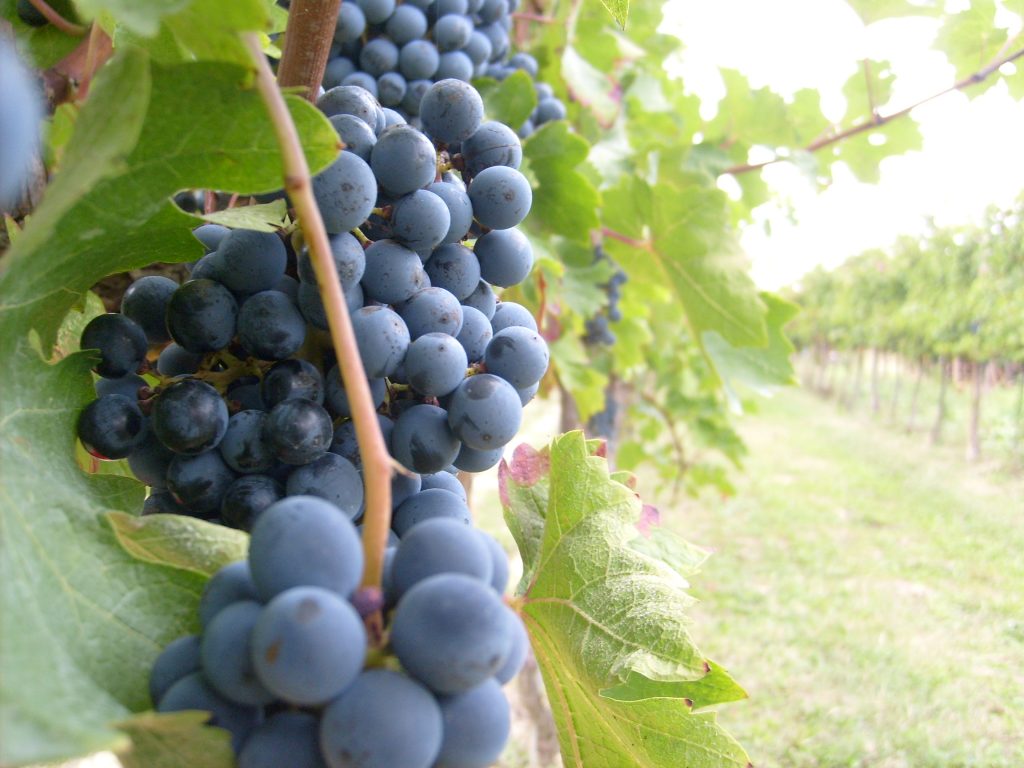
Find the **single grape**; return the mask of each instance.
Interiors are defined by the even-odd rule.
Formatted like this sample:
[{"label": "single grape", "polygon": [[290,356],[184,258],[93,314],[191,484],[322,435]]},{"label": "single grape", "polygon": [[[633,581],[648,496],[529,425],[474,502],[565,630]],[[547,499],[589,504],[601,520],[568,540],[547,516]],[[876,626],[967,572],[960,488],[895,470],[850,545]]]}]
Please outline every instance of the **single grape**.
[{"label": "single grape", "polygon": [[441,750],[433,768],[478,768],[493,764],[501,755],[509,736],[511,725],[509,704],[499,684],[493,678],[463,693],[439,697],[444,725],[444,734]]},{"label": "single grape", "polygon": [[236,479],[225,492],[221,504],[220,516],[225,525],[242,530],[249,531],[263,511],[284,497],[285,491],[281,484],[271,476],[260,474],[250,474]]},{"label": "single grape", "polygon": [[536,332],[538,328],[537,323],[530,311],[520,304],[509,301],[500,301],[491,320],[492,330],[496,333],[512,326],[521,326]]},{"label": "single grape", "polygon": [[118,378],[100,378],[95,381],[94,387],[97,398],[109,394],[120,394],[134,401],[138,401],[140,388],[149,386],[148,382],[136,374],[132,373]]},{"label": "single grape", "polygon": [[479,685],[490,678],[503,664],[511,649],[512,631],[507,611],[499,596],[484,581],[459,573],[447,573],[433,576],[417,583],[402,596],[393,617],[391,631],[391,646],[404,669],[437,693],[461,693]]},{"label": "single grape", "polygon": [[384,108],[382,111],[384,112],[386,120],[385,127],[390,127],[394,125],[399,125],[406,124],[405,118],[394,109]]},{"label": "single grape", "polygon": [[316,717],[305,712],[283,711],[273,715],[256,727],[250,734],[238,757],[238,768],[319,768],[327,768],[319,744],[319,723]]},{"label": "single grape", "polygon": [[416,292],[410,299],[398,306],[398,311],[405,323],[413,340],[430,333],[440,333],[455,337],[461,329],[463,322],[463,309],[456,297],[448,291],[440,287],[432,286]]},{"label": "single grape", "polygon": [[205,628],[221,610],[230,605],[242,601],[259,601],[248,564],[244,559],[224,566],[217,571],[206,584],[200,598],[198,612],[201,625]]},{"label": "single grape", "polygon": [[517,285],[529,275],[533,265],[533,252],[528,238],[517,229],[491,230],[478,238],[473,249],[480,263],[481,277],[491,284],[506,287]]},{"label": "single grape", "polygon": [[[326,403],[329,410],[334,416],[343,417],[351,417],[352,413],[347,394],[344,388],[339,368],[336,364],[328,372],[326,378]],[[382,405],[387,395],[387,381],[383,378],[375,378],[368,381],[371,394],[371,398],[375,409]]]},{"label": "single grape", "polygon": [[289,475],[286,486],[287,496],[307,495],[320,497],[332,503],[351,519],[355,518],[362,512],[364,496],[363,482],[358,470],[348,460],[334,453],[327,453],[314,461],[297,468]]},{"label": "single grape", "polygon": [[371,24],[382,24],[391,16],[395,9],[396,4],[395,0],[356,0],[358,4],[363,11],[367,21]]},{"label": "single grape", "polygon": [[187,675],[200,670],[200,638],[196,635],[187,635],[178,638],[167,645],[156,658],[150,671],[149,682],[149,691],[154,707],[172,685]]},{"label": "single grape", "polygon": [[157,370],[162,376],[173,377],[192,374],[198,371],[203,359],[203,354],[190,351],[171,341],[161,352],[157,361]]},{"label": "single grape", "polygon": [[376,144],[376,137],[371,127],[363,120],[352,115],[341,114],[330,117],[330,122],[345,145],[345,150],[354,153],[365,162],[369,162],[371,149]]},{"label": "single grape", "polygon": [[[362,469],[362,460],[356,435],[354,421],[349,420],[342,423],[335,429],[330,451],[348,460],[358,469]],[[376,414],[381,429],[385,444],[389,442],[394,423],[390,418],[381,414]]]},{"label": "single grape", "polygon": [[404,77],[410,82],[415,81],[429,81],[436,71],[439,65],[440,58],[438,50],[432,42],[420,39],[410,41],[401,47],[399,55],[399,68]]},{"label": "single grape", "polygon": [[396,7],[394,12],[387,21],[385,28],[388,36],[395,44],[402,46],[409,42],[422,38],[426,34],[428,26],[426,15],[419,9],[408,4],[404,4]]},{"label": "single grape", "polygon": [[312,401],[301,398],[292,398],[275,405],[271,410],[264,425],[263,436],[278,459],[286,464],[299,465],[313,461],[327,452],[333,432],[330,416],[322,406]]},{"label": "single grape", "polygon": [[263,610],[260,603],[250,600],[233,603],[221,609],[204,628],[201,643],[201,661],[203,674],[212,687],[224,697],[238,704],[249,705],[262,705],[272,703],[275,695],[265,688],[257,677],[251,657],[251,638],[254,627]]},{"label": "single grape", "polygon": [[319,371],[312,363],[299,359],[290,359],[275,363],[263,378],[260,388],[261,395],[266,407],[271,408],[287,399],[301,398],[322,404],[324,400],[324,381]]},{"label": "single grape", "polygon": [[[509,12],[507,0],[484,0],[478,12],[477,12],[481,22],[485,25],[490,25],[505,17]],[[503,56],[497,56],[491,59],[492,61],[504,58]]]},{"label": "single grape", "polygon": [[457,243],[466,237],[472,224],[472,204],[465,189],[446,181],[440,181],[429,185],[426,189],[441,198],[449,210],[449,228],[441,242],[445,244]]},{"label": "single grape", "polygon": [[291,356],[301,348],[306,336],[306,323],[299,310],[288,296],[276,290],[266,290],[252,296],[242,305],[237,322],[239,340],[243,347],[251,356],[266,360],[281,360]]},{"label": "single grape", "polygon": [[406,94],[399,106],[411,117],[411,121],[418,130],[421,125],[418,115],[422,98],[431,85],[431,81],[424,79],[410,80],[409,79]]},{"label": "single grape", "polygon": [[[485,22],[484,26],[476,28],[489,39],[492,48],[491,61],[494,62],[499,61],[505,57],[509,50],[510,46],[510,42],[508,31],[504,28],[500,22],[492,23]],[[506,74],[513,70],[503,68]]]},{"label": "single grape", "polygon": [[249,547],[249,562],[254,582],[261,597],[266,601],[283,591],[300,586],[319,586],[346,597],[352,593],[362,576],[363,557],[359,538],[352,523],[337,507],[318,497],[294,496],[281,500],[264,511],[253,526]]},{"label": "single grape", "polygon": [[454,337],[443,333],[427,333],[414,340],[409,346],[404,363],[406,376],[413,389],[422,395],[438,397],[442,397],[454,391],[465,378],[468,361],[466,351]]},{"label": "single grape", "polygon": [[119,378],[131,373],[135,373],[141,365],[147,350],[147,338],[143,328],[127,316],[114,313],[108,313],[93,318],[85,327],[81,335],[80,346],[81,350],[96,349],[100,352],[100,361],[92,368],[96,373],[105,378]]},{"label": "single grape", "polygon": [[212,518],[219,512],[223,496],[234,481],[236,476],[216,451],[208,451],[196,456],[176,455],[169,467],[167,477],[167,487],[176,500],[191,511],[205,518]]},{"label": "single grape", "polygon": [[473,206],[474,218],[482,225],[491,229],[508,229],[514,227],[524,220],[532,205],[532,190],[528,181],[518,170],[504,166],[492,166],[483,170],[474,177],[468,188],[468,193]]},{"label": "single grape", "polygon": [[168,448],[176,453],[190,455],[199,454],[217,446],[227,431],[229,420],[227,407],[217,390],[207,383],[193,379],[185,379],[173,383],[161,391],[153,403],[151,418],[151,426],[158,439]]},{"label": "single grape", "polygon": [[393,238],[398,242],[417,252],[430,252],[442,242],[448,233],[451,223],[450,214],[447,204],[437,195],[428,190],[417,190],[400,198],[394,205],[391,219]]},{"label": "single grape", "polygon": [[363,223],[373,210],[377,196],[377,184],[373,172],[364,160],[352,152],[343,152],[328,168],[313,177],[312,184],[315,197],[327,230],[331,235],[350,231]]},{"label": "single grape", "polygon": [[403,674],[385,669],[370,669],[361,673],[352,685],[324,710],[320,728],[320,741],[322,752],[331,768],[431,768],[442,742],[441,714],[437,703],[429,691]]},{"label": "single grape", "polygon": [[474,67],[470,58],[462,51],[448,51],[440,54],[438,68],[434,76],[437,80],[452,79],[468,83],[473,76]]},{"label": "single grape", "polygon": [[[420,107],[420,114],[425,132],[436,140],[446,144],[463,141],[471,136],[479,127],[483,117],[483,102],[478,92],[468,83],[453,79],[444,79],[437,82],[424,94]],[[461,17],[449,17],[441,19],[457,19]]]},{"label": "single grape", "polygon": [[435,43],[440,52],[457,51],[468,44],[473,31],[473,22],[464,15],[449,14],[438,19],[433,30]]},{"label": "single grape", "polygon": [[165,487],[167,471],[175,454],[164,446],[155,435],[149,425],[148,420],[144,420],[143,430],[137,438],[135,446],[128,457],[129,467],[136,478],[146,485],[160,489]]},{"label": "single grape", "polygon": [[489,584],[493,573],[492,559],[486,544],[477,535],[477,530],[456,520],[448,518],[436,518],[421,522],[408,531],[398,545],[392,568],[392,584],[394,592],[399,598],[416,584],[431,576],[446,573],[459,573],[471,576]]},{"label": "single grape", "polygon": [[226,287],[235,292],[253,293],[272,289],[283,274],[287,265],[287,253],[281,238],[273,233],[241,229],[235,229],[219,245],[217,252],[224,265],[221,281]]},{"label": "single grape", "polygon": [[435,473],[422,475],[422,489],[427,490],[436,488],[448,491],[456,495],[464,502],[468,502],[465,488],[455,475],[447,471],[443,471]]},{"label": "single grape", "polygon": [[355,609],[344,599],[333,592],[317,586],[303,586],[289,589],[274,596],[262,610],[253,629],[251,643],[251,659],[260,680],[274,694],[290,703],[309,706],[325,704],[339,694],[355,680],[361,669],[366,652],[367,639],[363,624]]},{"label": "single grape", "polygon": [[521,669],[529,651],[530,643],[527,631],[521,619],[509,608],[508,611],[512,628],[512,642],[509,654],[501,668],[495,673],[494,678],[503,685],[509,682]]},{"label": "single grape", "polygon": [[481,450],[475,449],[463,443],[458,456],[453,463],[455,467],[461,471],[473,473],[486,471],[499,463],[503,455],[503,446],[493,449]]},{"label": "single grape", "polygon": [[156,707],[158,712],[173,712],[189,710],[205,711],[210,712],[209,725],[226,729],[231,735],[233,748],[238,751],[252,730],[260,721],[262,714],[259,707],[239,705],[222,696],[214,690],[198,671],[185,676],[172,685],[163,696]]},{"label": "single grape", "polygon": [[468,362],[473,364],[482,361],[487,346],[493,335],[491,324],[486,315],[476,308],[469,306],[462,306],[463,324],[456,338],[466,351]]},{"label": "single grape", "polygon": [[391,487],[392,511],[397,510],[404,502],[420,492],[422,485],[421,475],[392,472]]},{"label": "single grape", "polygon": [[398,125],[386,129],[380,136],[371,153],[371,166],[375,177],[383,189],[392,195],[399,196],[424,187],[433,182],[437,172],[437,160],[434,148],[429,139],[413,127],[405,125]]},{"label": "single grape", "polygon": [[359,56],[359,63],[362,71],[376,78],[395,69],[398,65],[399,49],[392,41],[385,37],[378,37],[369,41],[363,46]]},{"label": "single grape", "polygon": [[548,367],[549,353],[547,345],[538,332],[519,326],[511,326],[496,333],[489,343],[485,352],[484,361],[488,371],[508,381],[516,388],[520,389],[528,387],[540,381]]},{"label": "single grape", "polygon": [[481,280],[473,291],[462,300],[464,306],[470,306],[475,308],[481,312],[489,320],[493,317],[497,304],[497,298],[487,281]]},{"label": "single grape", "polygon": [[494,166],[505,166],[518,169],[522,159],[522,149],[520,140],[513,130],[502,123],[495,121],[488,121],[481,124],[475,132],[462,142],[461,151],[466,169],[472,175],[476,175],[486,168]]},{"label": "single grape", "polygon": [[524,407],[533,400],[539,390],[540,382],[537,382],[529,387],[518,389],[516,390]]},{"label": "single grape", "polygon": [[426,520],[441,517],[454,519],[468,526],[472,519],[467,505],[460,497],[448,491],[439,489],[431,489],[412,494],[399,505],[393,514],[392,527],[401,538],[414,526]]},{"label": "single grape", "polygon": [[473,251],[460,244],[446,244],[436,249],[424,267],[432,286],[446,289],[462,302],[477,288],[480,281],[480,265]]},{"label": "single grape", "polygon": [[190,274],[190,279],[194,280],[205,279],[220,281],[224,267],[221,257],[215,251],[205,255],[192,266]]},{"label": "single grape", "polygon": [[460,444],[448,424],[447,414],[443,409],[436,406],[423,404],[415,406],[402,413],[396,422],[390,440],[391,451],[397,461],[408,469],[420,473],[431,473],[440,471],[452,462],[459,452]]},{"label": "single grape", "polygon": [[356,311],[351,319],[365,372],[370,378],[379,378],[391,375],[401,363],[404,358],[410,342],[408,330],[399,315],[386,307],[368,306]]},{"label": "single grape", "polygon": [[194,279],[180,286],[172,296],[167,309],[167,329],[176,343],[190,352],[201,353],[220,350],[228,345],[235,334],[238,308],[235,298],[224,285],[209,279]]},{"label": "single grape", "polygon": [[430,282],[419,257],[414,251],[395,241],[386,239],[375,242],[365,251],[366,267],[361,282],[365,298],[385,304],[396,304],[410,298],[418,291],[429,286]]},{"label": "single grape", "polygon": [[[323,80],[323,87],[326,91],[343,84],[344,79],[356,71],[356,65],[349,58],[342,56],[338,56],[328,61]],[[348,7],[355,7],[350,3]]]},{"label": "single grape", "polygon": [[360,118],[374,129],[376,122],[376,104],[372,95],[364,89],[357,86],[342,85],[329,90],[317,100],[317,106],[328,118],[341,114],[348,114]]},{"label": "single grape", "polygon": [[131,284],[122,297],[121,312],[140,326],[143,330],[149,343],[163,343],[170,340],[166,325],[166,312],[171,296],[178,288],[177,282],[166,277],[154,275],[148,275],[140,278]]},{"label": "single grape", "polygon": [[567,115],[565,105],[559,100],[555,98],[544,98],[539,101],[537,108],[534,114],[534,122],[539,125],[555,120],[565,119]]},{"label": "single grape", "polygon": [[219,452],[226,463],[235,471],[243,474],[264,472],[272,467],[276,461],[275,454],[268,442],[263,439],[263,432],[267,419],[267,413],[257,410],[243,410],[230,417],[227,430],[218,447]]},{"label": "single grape", "polygon": [[136,447],[143,436],[145,426],[143,416],[135,400],[119,394],[109,394],[101,397],[88,404],[80,414],[77,421],[77,435],[88,452],[96,458],[109,460],[126,458]]},{"label": "single grape", "polygon": [[358,40],[366,29],[366,19],[361,8],[354,2],[342,3],[339,9],[333,38],[339,44]]},{"label": "single grape", "polygon": [[403,76],[397,72],[387,72],[378,77],[376,85],[378,93],[378,98],[382,105],[396,106],[400,104],[406,93],[408,86],[407,82]]},{"label": "single grape", "polygon": [[371,75],[365,72],[359,71],[355,71],[344,78],[341,85],[358,87],[366,91],[376,100],[378,96],[376,79]]},{"label": "single grape", "polygon": [[463,50],[467,55],[475,66],[480,66],[486,63],[490,58],[492,51],[492,47],[490,41],[487,36],[478,31],[474,30],[469,40]]},{"label": "single grape", "polygon": [[464,443],[475,450],[491,450],[500,448],[510,441],[518,433],[522,418],[522,406],[517,392],[508,382],[497,376],[489,374],[479,374],[465,379],[455,391],[448,405],[448,419],[454,433]]}]

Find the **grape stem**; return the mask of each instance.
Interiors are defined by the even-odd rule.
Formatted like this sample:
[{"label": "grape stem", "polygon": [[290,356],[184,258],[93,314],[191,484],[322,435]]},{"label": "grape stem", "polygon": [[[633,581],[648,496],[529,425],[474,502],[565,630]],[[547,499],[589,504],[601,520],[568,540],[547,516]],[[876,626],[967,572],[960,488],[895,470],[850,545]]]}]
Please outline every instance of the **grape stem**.
[{"label": "grape stem", "polygon": [[62,16],[44,0],[29,0],[30,4],[50,23],[56,28],[67,34],[75,36],[84,36],[88,30],[87,27],[72,22],[66,19]]},{"label": "grape stem", "polygon": [[[366,507],[363,532],[364,568],[362,587],[380,589],[382,581],[383,560],[391,521],[391,459],[383,438],[339,278],[335,268],[326,231],[312,191],[310,172],[292,119],[263,52],[258,35],[250,33],[243,36],[256,68],[256,84],[274,126],[283,157],[285,187],[294,207],[310,253],[344,385],[350,404],[363,466],[366,491]],[[365,618],[373,642],[379,643],[384,632],[381,613],[376,612]]]},{"label": "grape stem", "polygon": [[313,102],[323,78],[332,42],[341,0],[291,0],[289,16],[282,56],[278,69],[278,82],[281,87],[299,86],[305,89],[304,97]]}]

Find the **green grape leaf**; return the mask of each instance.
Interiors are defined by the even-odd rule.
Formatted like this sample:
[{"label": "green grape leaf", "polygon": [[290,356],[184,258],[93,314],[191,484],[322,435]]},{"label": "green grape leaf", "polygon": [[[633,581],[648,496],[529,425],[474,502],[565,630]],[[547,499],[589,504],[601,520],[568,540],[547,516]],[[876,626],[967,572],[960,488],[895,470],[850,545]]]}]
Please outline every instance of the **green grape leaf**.
[{"label": "green grape leaf", "polygon": [[235,759],[228,730],[204,725],[210,716],[206,712],[188,711],[163,714],[148,712],[116,724],[119,729],[131,737],[132,747],[118,756],[124,768],[234,768]]},{"label": "green grape leaf", "polygon": [[768,345],[764,347],[733,347],[714,331],[706,331],[703,336],[703,343],[721,378],[727,395],[735,408],[739,408],[742,401],[736,387],[742,384],[762,394],[768,394],[777,387],[797,384],[790,358],[795,349],[782,330],[799,311],[797,306],[769,293],[762,293],[761,298],[767,308],[766,322],[768,335]]},{"label": "green grape leaf", "polygon": [[121,546],[136,559],[161,565],[166,565],[210,577],[225,565],[246,558],[249,538],[245,533],[217,524],[179,515],[150,515],[142,517],[112,511],[107,518]]},{"label": "green grape leaf", "polygon": [[[124,751],[129,738],[113,725],[151,707],[147,689],[148,667],[167,641],[198,629],[195,607],[206,579],[202,572],[141,561],[123,549],[105,513],[140,509],[143,487],[128,478],[84,475],[75,463],[75,423],[79,410],[94,397],[89,354],[77,353],[53,363],[47,362],[68,309],[81,302],[84,291],[103,275],[159,261],[182,261],[198,257],[203,250],[190,231],[197,220],[177,210],[168,200],[179,189],[206,188],[255,192],[281,186],[281,166],[274,133],[256,92],[242,88],[250,73],[246,68],[195,63],[164,67],[153,65],[142,51],[125,49],[98,72],[58,171],[41,203],[0,264],[0,352],[9,368],[0,391],[0,613],[7,628],[0,651],[0,764],[14,766],[61,760],[105,749]],[[337,154],[337,134],[311,104],[289,99],[312,168],[324,167]]]},{"label": "green grape leaf", "polygon": [[625,28],[629,12],[629,0],[601,0],[602,4],[620,27]]},{"label": "green grape leaf", "polygon": [[859,180],[869,183],[877,183],[880,178],[880,163],[887,157],[922,149],[923,145],[923,137],[916,121],[909,115],[845,139],[832,146],[831,151],[832,157],[845,163]]},{"label": "green grape leaf", "polygon": [[866,25],[884,19],[908,16],[935,16],[942,12],[941,4],[935,0],[846,0]]},{"label": "green grape leaf", "polygon": [[287,204],[282,198],[265,204],[237,207],[202,215],[203,220],[232,228],[242,228],[268,232],[273,232],[287,226],[288,220]]},{"label": "green grape leaf", "polygon": [[[934,47],[943,52],[954,67],[958,79],[965,78],[985,68],[1000,51],[1007,39],[1007,30],[996,25],[997,6],[994,0],[974,0],[965,11],[947,16],[935,38]],[[978,96],[998,81],[999,77],[990,77],[964,90],[970,99]]]},{"label": "green grape leaf", "polygon": [[615,93],[615,86],[610,77],[584,59],[573,46],[567,45],[562,55],[561,74],[573,99],[592,112],[594,117],[602,126],[607,127],[613,123],[619,110],[619,103]]},{"label": "green grape leaf", "polygon": [[726,673],[705,659],[688,634],[686,614],[694,599],[685,592],[686,583],[671,565],[638,551],[630,543],[639,536],[640,502],[634,491],[610,478],[606,460],[594,454],[598,445],[586,442],[579,431],[559,437],[542,453],[521,445],[510,465],[503,462],[499,470],[499,488],[507,521],[520,547],[526,573],[516,594],[541,669],[559,733],[564,764],[579,767],[746,766],[750,763],[741,746],[717,724],[713,713],[694,714],[693,707],[742,699],[746,694]]},{"label": "green grape leaf", "polygon": [[[662,179],[653,187],[637,177],[625,178],[614,188],[605,192],[603,214],[608,226],[632,240],[628,243],[610,236],[604,242],[633,279],[653,286],[668,287],[683,309],[696,338],[700,339],[707,330],[716,332],[732,345],[740,347],[763,347],[768,341],[765,325],[766,308],[746,271],[744,259],[731,232],[725,195],[694,174],[662,175]],[[640,229],[636,221],[649,223],[649,233]],[[630,220],[631,213],[642,214],[641,218]]]},{"label": "green grape leaf", "polygon": [[550,343],[551,356],[556,360],[559,383],[572,394],[581,423],[585,423],[591,417],[605,408],[605,390],[608,380],[607,375],[596,369],[585,348],[580,334],[567,333]]},{"label": "green grape leaf", "polygon": [[745,75],[734,69],[722,69],[721,73],[727,93],[719,103],[717,115],[706,128],[705,135],[717,143],[724,142],[730,144],[741,141],[747,144],[764,144],[770,146],[790,146],[793,142],[793,129],[789,120],[786,103],[780,95],[765,87],[752,89]]},{"label": "green grape leaf", "polygon": [[858,70],[846,82],[843,87],[843,94],[848,104],[843,123],[850,124],[870,119],[876,111],[887,104],[891,99],[893,87],[896,78],[889,62],[866,59],[860,62]]},{"label": "green grape leaf", "polygon": [[[46,347],[65,312],[98,277],[160,261],[177,262],[198,259],[203,249],[190,232],[197,219],[181,212],[168,199],[180,189],[205,188],[252,193],[272,191],[282,185],[281,161],[275,135],[258,94],[241,86],[248,78],[248,69],[219,63],[191,63],[164,67],[151,63],[139,49],[126,49],[101,70],[66,151],[61,171],[47,189],[47,195],[7,256],[0,278],[0,320],[36,327]],[[312,170],[317,171],[334,159],[338,149],[337,134],[316,107],[296,97],[287,97]]]},{"label": "green grape leaf", "polygon": [[517,70],[499,82],[488,77],[473,81],[484,100],[485,112],[488,119],[499,121],[515,129],[522,125],[530,116],[536,107],[537,97],[532,78],[524,70]]},{"label": "green grape leaf", "polygon": [[143,36],[152,36],[157,33],[161,20],[166,16],[178,12],[188,5],[191,0],[76,0],[78,8],[89,18],[104,16],[111,18],[121,25]]},{"label": "green grape leaf", "polygon": [[576,169],[586,158],[590,146],[584,138],[571,132],[566,121],[554,121],[544,125],[526,140],[523,147],[524,157],[536,182],[533,192],[534,197],[529,222],[551,233],[588,243],[590,230],[598,228],[597,209],[600,204],[600,196],[593,184]]}]

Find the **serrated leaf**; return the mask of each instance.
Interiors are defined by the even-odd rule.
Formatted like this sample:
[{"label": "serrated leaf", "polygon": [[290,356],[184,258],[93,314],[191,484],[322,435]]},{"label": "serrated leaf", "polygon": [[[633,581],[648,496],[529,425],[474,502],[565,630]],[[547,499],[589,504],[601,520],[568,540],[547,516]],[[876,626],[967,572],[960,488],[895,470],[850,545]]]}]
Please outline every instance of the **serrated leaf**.
[{"label": "serrated leaf", "polygon": [[625,28],[628,17],[629,9],[629,0],[601,0],[602,4],[608,11],[619,26]]},{"label": "serrated leaf", "polygon": [[243,532],[194,518],[176,515],[151,515],[140,517],[112,511],[107,518],[121,546],[137,560],[174,567],[209,577],[227,564],[245,559],[248,548],[248,536]]},{"label": "serrated leaf", "polygon": [[269,232],[273,232],[286,226],[288,222],[288,214],[287,205],[284,199],[279,199],[266,204],[236,207],[202,215],[203,220],[232,228],[241,228]]},{"label": "serrated leaf", "polygon": [[[115,271],[136,268],[155,261],[185,262],[202,256],[202,246],[189,234],[196,220],[177,209],[168,199],[180,189],[209,188],[246,193],[266,192],[281,187],[281,161],[276,139],[257,92],[243,88],[250,71],[228,64],[192,63],[164,67],[152,63],[138,49],[127,49],[101,70],[65,154],[62,169],[47,189],[46,196],[0,268],[0,322],[37,327],[45,345],[49,344],[65,310],[98,278]],[[337,135],[322,114],[302,99],[287,97],[312,170],[325,167],[337,155]]]},{"label": "serrated leaf", "polygon": [[[210,188],[243,192],[267,191],[281,185],[281,165],[276,140],[257,93],[244,89],[248,68],[195,63],[164,67],[153,65],[142,51],[123,50],[97,74],[59,171],[38,207],[0,265],[0,354],[9,368],[0,391],[0,613],[7,628],[0,651],[0,764],[11,766],[65,759],[105,749],[124,750],[127,737],[111,725],[149,707],[147,684],[149,664],[168,641],[198,629],[195,608],[205,580],[201,573],[139,561],[120,545],[105,515],[112,510],[137,510],[142,502],[143,486],[126,478],[84,475],[75,464],[74,426],[79,410],[94,397],[89,355],[75,354],[52,366],[46,362],[67,310],[103,275],[158,261],[183,261],[200,255],[202,248],[190,233],[196,219],[177,210],[167,199],[179,189]],[[337,152],[337,135],[312,105],[289,100],[314,171],[329,163]]]},{"label": "serrated leaf", "polygon": [[843,121],[849,125],[869,118],[890,101],[895,80],[895,74],[892,70],[890,62],[866,59],[861,61],[857,71],[847,80],[843,87],[843,94],[847,103],[847,109]]},{"label": "serrated leaf", "polygon": [[916,121],[910,116],[904,116],[871,130],[847,138],[832,146],[832,157],[845,163],[859,180],[868,183],[877,183],[880,178],[880,162],[888,157],[922,149],[923,145],[923,137]]},{"label": "serrated leaf", "polygon": [[[996,25],[996,3],[992,0],[974,0],[966,10],[946,17],[935,38],[934,47],[944,53],[955,69],[957,78],[961,79],[979,71],[989,64],[1000,51],[1007,38],[1007,30]],[[964,90],[970,99],[978,96],[998,81],[998,77],[991,77]]]},{"label": "serrated leaf", "polygon": [[720,72],[727,92],[719,103],[717,114],[705,130],[705,135],[718,142],[724,142],[731,145],[738,140],[748,144],[764,144],[770,146],[787,146],[792,144],[793,130],[788,117],[786,104],[781,96],[765,87],[755,89],[751,87],[747,78],[737,70],[722,68]]},{"label": "serrated leaf", "polygon": [[589,180],[576,169],[586,158],[589,146],[585,139],[571,132],[566,121],[554,121],[544,125],[526,140],[523,147],[524,157],[535,180],[534,197],[529,222],[552,233],[583,242],[589,242],[590,231],[598,227],[597,209],[600,204],[599,193]]},{"label": "serrated leaf", "polygon": [[704,346],[713,361],[727,394],[736,409],[741,401],[737,388],[740,383],[762,394],[768,394],[777,387],[797,384],[791,360],[795,348],[785,335],[783,329],[800,310],[797,306],[769,293],[762,293],[761,298],[767,308],[766,323],[769,343],[763,347],[733,347],[714,331],[705,332],[703,339]]},{"label": "serrated leaf", "polygon": [[610,227],[629,226],[630,213],[649,223],[649,232],[639,231],[636,222],[624,233],[638,242],[628,244],[609,237],[605,243],[633,280],[670,289],[684,311],[697,339],[707,331],[715,331],[735,347],[760,347],[767,343],[765,324],[766,309],[746,271],[746,264],[732,233],[725,197],[721,192],[691,176],[676,174],[675,178],[663,178],[654,188],[638,178],[625,179],[604,195],[604,216]]},{"label": "serrated leaf", "polygon": [[520,126],[528,119],[537,106],[537,97],[532,78],[524,70],[517,70],[501,81],[495,81],[488,78],[475,82],[484,100],[485,112],[488,119],[499,121],[515,129]]},{"label": "serrated leaf", "polygon": [[[685,699],[707,703],[738,699],[745,694],[724,672],[716,673],[689,637],[685,613],[692,601],[675,569],[634,549],[630,543],[636,536],[641,504],[632,490],[610,479],[606,461],[596,456],[579,431],[556,438],[547,452],[518,452],[511,466],[503,464],[500,474],[506,519],[513,531],[533,530],[522,558],[531,575],[519,588],[521,610],[547,687],[566,765],[604,768],[748,765],[747,755],[710,715],[693,714]],[[630,701],[609,698],[608,691]],[[641,698],[654,691],[659,698]]]},{"label": "serrated leaf", "polygon": [[205,726],[210,714],[204,712],[186,711],[163,714],[152,712],[142,714],[117,724],[118,728],[131,737],[132,747],[118,756],[124,768],[234,768],[235,760],[229,732],[221,728]]}]

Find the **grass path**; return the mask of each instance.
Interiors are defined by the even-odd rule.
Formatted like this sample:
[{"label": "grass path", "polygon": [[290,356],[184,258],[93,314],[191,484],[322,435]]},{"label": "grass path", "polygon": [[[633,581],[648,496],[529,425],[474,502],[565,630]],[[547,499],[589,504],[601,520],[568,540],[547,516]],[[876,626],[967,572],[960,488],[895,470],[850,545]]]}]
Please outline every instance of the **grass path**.
[{"label": "grass path", "polygon": [[962,464],[958,450],[935,454],[913,439],[794,390],[779,396],[741,426],[751,453],[735,497],[662,506],[663,520],[692,541],[715,550],[693,587],[703,601],[696,611],[694,633],[703,649],[729,669],[751,694],[751,700],[724,708],[719,717],[745,745],[757,766],[912,768],[1024,765],[1024,481]]}]

